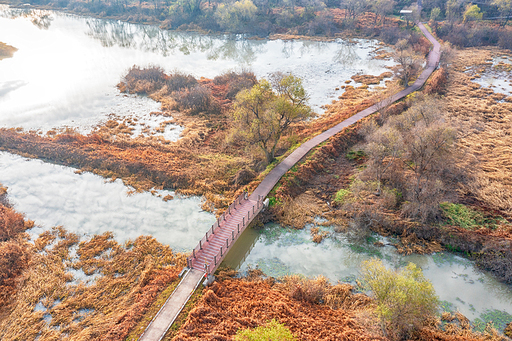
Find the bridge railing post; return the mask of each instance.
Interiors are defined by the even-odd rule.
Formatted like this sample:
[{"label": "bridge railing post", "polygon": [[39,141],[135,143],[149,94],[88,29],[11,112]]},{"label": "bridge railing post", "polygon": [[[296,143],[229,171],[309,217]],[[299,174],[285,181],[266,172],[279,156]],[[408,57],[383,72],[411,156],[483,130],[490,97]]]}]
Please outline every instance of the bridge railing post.
[{"label": "bridge railing post", "polygon": [[193,257],[196,258],[195,251],[195,249],[193,249]]},{"label": "bridge railing post", "polygon": [[226,251],[229,247],[229,240],[230,239],[226,238]]},{"label": "bridge railing post", "polygon": [[223,255],[223,248],[221,245],[220,252],[222,258]]},{"label": "bridge railing post", "polygon": [[237,226],[238,234],[240,234],[240,225],[238,222]]},{"label": "bridge railing post", "polygon": [[214,264],[216,267],[217,261],[217,257],[215,254],[214,259]]},{"label": "bridge railing post", "polygon": [[202,240],[199,241],[199,247],[201,251],[202,249]]},{"label": "bridge railing post", "polygon": [[234,231],[232,231],[232,239],[234,242]]}]

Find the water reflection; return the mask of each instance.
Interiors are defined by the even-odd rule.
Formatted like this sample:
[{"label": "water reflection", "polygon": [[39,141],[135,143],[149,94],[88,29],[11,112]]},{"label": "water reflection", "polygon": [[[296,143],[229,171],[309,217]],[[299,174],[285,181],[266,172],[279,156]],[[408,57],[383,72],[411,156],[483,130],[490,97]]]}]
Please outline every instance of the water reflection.
[{"label": "water reflection", "polygon": [[[28,159],[0,151],[0,183],[9,188],[9,200],[19,212],[25,213],[27,218],[35,221],[40,226],[31,230],[31,234],[35,235],[54,226],[62,225],[69,231],[90,236],[112,230],[117,241],[123,242],[129,239],[133,240],[141,235],[151,235],[164,244],[168,244],[175,250],[191,250],[215,220],[214,215],[201,210],[201,201],[199,197],[178,198],[165,202],[159,197],[146,193],[127,194],[129,189],[118,180],[114,182],[107,182],[102,178],[90,173],[76,174],[72,168],[45,163],[39,160]],[[161,196],[174,193],[167,191],[160,191]]]},{"label": "water reflection", "polygon": [[[130,24],[124,22],[67,15],[55,12],[26,10],[15,10],[0,4],[0,30],[4,42],[19,48],[14,57],[0,62],[0,126],[19,127],[44,131],[65,126],[75,127],[82,131],[90,130],[90,123],[105,120],[108,114],[124,115],[118,110],[131,105],[119,105],[121,100],[115,87],[128,68],[134,65],[160,65],[168,72],[177,69],[195,76],[212,78],[229,70],[243,68],[253,69],[257,77],[266,77],[275,71],[292,72],[304,80],[304,85],[310,96],[310,104],[316,112],[323,113],[322,106],[341,95],[334,90],[356,73],[379,75],[393,62],[370,59],[373,43],[365,40],[349,43],[339,40],[333,42],[264,40],[247,40],[240,36],[208,35],[186,32],[164,31],[155,26]],[[37,17],[40,24],[49,28],[45,30],[38,29],[28,20],[23,20],[23,14]],[[154,104],[148,103],[148,110],[140,110],[140,115],[146,115],[155,110]],[[136,99],[128,98],[130,103]]]},{"label": "water reflection", "polygon": [[361,262],[372,257],[379,257],[390,267],[398,268],[413,262],[422,268],[426,277],[431,280],[440,299],[449,303],[453,309],[458,309],[472,320],[478,318],[487,310],[497,309],[512,314],[512,288],[494,279],[491,275],[476,268],[473,262],[448,253],[440,253],[432,255],[417,255],[403,256],[396,253],[396,249],[391,246],[377,247],[372,244],[375,239],[387,244],[391,242],[384,237],[374,236],[372,242],[353,243],[346,235],[333,233],[319,245],[312,242],[309,228],[300,231],[284,229],[274,224],[267,224],[262,231],[246,230],[239,239],[224,261],[225,264],[244,271],[250,267],[258,267],[271,276],[280,276],[296,272],[308,276],[324,275],[332,281],[354,281],[357,276]]},{"label": "water reflection", "polygon": [[30,22],[35,26],[40,29],[49,29],[54,18],[51,11],[35,9],[26,9],[10,8],[4,5],[0,5],[0,17],[15,19],[20,17],[29,19]]},{"label": "water reflection", "polygon": [[343,41],[338,44],[340,46],[334,57],[334,61],[346,67],[350,67],[362,58],[357,54],[356,49],[356,44],[349,42]]},{"label": "water reflection", "polygon": [[86,22],[88,28],[86,35],[101,42],[102,46],[107,47],[119,46],[125,48],[135,48],[147,52],[159,53],[164,56],[172,55],[179,53],[185,55],[189,55],[193,53],[206,53],[209,60],[213,60],[222,59],[231,60],[248,65],[255,61],[257,54],[264,53],[263,44],[255,44],[254,42],[234,36],[210,36],[187,32],[165,31],[155,26],[145,25],[136,25],[118,21],[109,21],[100,19],[88,18]]}]

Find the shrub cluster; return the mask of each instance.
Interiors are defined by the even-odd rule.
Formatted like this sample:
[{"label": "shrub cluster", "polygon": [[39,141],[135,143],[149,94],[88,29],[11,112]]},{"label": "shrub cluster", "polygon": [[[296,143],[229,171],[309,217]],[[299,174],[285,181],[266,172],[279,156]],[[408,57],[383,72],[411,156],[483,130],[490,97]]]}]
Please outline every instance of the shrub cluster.
[{"label": "shrub cluster", "polygon": [[439,26],[436,33],[442,39],[448,41],[452,44],[459,47],[495,46],[498,46],[505,49],[512,49],[512,28],[486,25],[485,24],[468,26],[460,24],[449,24],[447,23]]}]

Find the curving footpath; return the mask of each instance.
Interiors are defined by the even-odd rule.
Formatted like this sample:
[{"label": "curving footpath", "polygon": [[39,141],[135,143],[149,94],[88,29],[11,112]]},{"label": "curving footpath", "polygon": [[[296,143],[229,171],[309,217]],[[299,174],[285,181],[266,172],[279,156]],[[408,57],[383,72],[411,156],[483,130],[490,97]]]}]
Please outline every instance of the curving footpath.
[{"label": "curving footpath", "polygon": [[263,200],[286,172],[298,162],[313,148],[340,132],[345,128],[418,90],[422,87],[438,65],[440,58],[440,44],[420,22],[418,26],[427,39],[434,45],[428,56],[427,66],[414,83],[405,89],[356,114],[326,131],[316,136],[299,147],[273,169],[264,179],[249,197],[244,194],[237,198],[222,215],[201,240],[198,245],[192,252],[192,256],[187,259],[187,272],[178,286],[151,322],[139,339],[143,341],[160,341],[164,336],[192,294],[204,278],[213,274],[239,236],[252,220],[263,209]]}]

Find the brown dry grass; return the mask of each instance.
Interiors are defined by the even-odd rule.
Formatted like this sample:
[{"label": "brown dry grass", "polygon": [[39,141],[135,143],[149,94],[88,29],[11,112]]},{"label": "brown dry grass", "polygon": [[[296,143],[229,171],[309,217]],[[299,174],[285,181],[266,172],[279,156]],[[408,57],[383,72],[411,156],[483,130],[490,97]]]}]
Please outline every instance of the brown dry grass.
[{"label": "brown dry grass", "polygon": [[31,247],[27,240],[28,236],[23,232],[27,229],[33,227],[33,222],[24,219],[23,215],[15,211],[9,206],[7,198],[7,189],[0,184],[0,313],[4,305],[8,304],[12,297],[16,292],[19,284],[22,279],[21,273],[29,266],[31,255]]},{"label": "brown dry grass", "polygon": [[[294,278],[284,284],[276,284],[271,280],[260,280],[252,281],[236,279],[227,279],[221,282],[214,283],[211,288],[207,289],[197,306],[191,311],[185,323],[173,340],[230,340],[240,328],[253,328],[263,324],[270,320],[275,319],[287,326],[299,340],[383,340],[381,336],[365,328],[359,318],[368,318],[368,315],[361,314],[356,316],[355,310],[364,311],[368,308],[369,300],[366,296],[352,293],[350,286],[338,286],[332,287],[321,278],[311,281]],[[350,306],[351,310],[340,309],[334,310],[328,306],[311,303],[318,296],[330,295],[330,302],[341,307]]]},{"label": "brown dry grass", "polygon": [[393,73],[388,71],[381,74],[377,76],[367,75],[355,75],[350,78],[354,80],[354,81],[360,83],[368,85],[373,84],[378,84],[385,78],[389,78],[393,76]]},{"label": "brown dry grass", "polygon": [[[490,89],[484,88],[470,80],[484,71],[490,71],[490,64],[493,56],[501,55],[505,52],[496,48],[473,48],[458,51],[451,70],[446,94],[448,115],[457,120],[464,128],[464,136],[460,139],[459,146],[467,155],[466,159],[477,163],[473,172],[474,180],[466,189],[485,205],[491,209],[498,210],[512,217],[512,103],[505,101],[500,102],[505,96],[501,94],[496,94]],[[465,73],[465,69],[470,69],[470,73]]]},{"label": "brown dry grass", "polygon": [[[373,300],[365,294],[355,293],[353,285],[340,283],[332,285],[322,276],[311,279],[296,275],[282,277],[278,283],[274,278],[263,279],[261,271],[255,270],[245,278],[230,278],[235,273],[219,273],[218,280],[209,288],[204,289],[202,296],[172,340],[176,341],[193,340],[231,340],[239,329],[254,328],[275,319],[289,328],[298,340],[389,340],[383,333]],[[429,323],[416,333],[412,339],[428,341],[434,340],[453,341],[469,340],[474,341],[496,341],[501,340],[496,330],[490,328],[483,333],[474,332],[467,318],[458,312],[453,315],[446,313],[442,318],[446,323],[441,330],[441,321],[435,317],[431,318]]]},{"label": "brown dry grass", "polygon": [[[35,339],[38,335],[45,340],[123,340],[142,317],[148,308],[162,290],[177,279],[177,275],[184,263],[184,256],[173,252],[150,237],[140,237],[121,246],[108,233],[93,237],[90,241],[79,242],[78,236],[67,232],[62,228],[56,228],[40,235],[32,250],[32,263],[22,274],[22,281],[10,302],[1,312],[0,327],[0,339],[5,340],[26,340]],[[85,273],[96,276],[95,280],[89,283],[80,281],[74,282],[71,269],[81,270]],[[76,248],[76,258],[72,254],[72,248]]]}]

